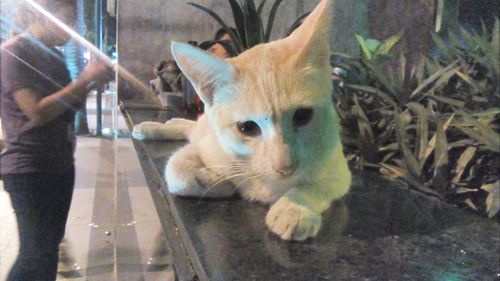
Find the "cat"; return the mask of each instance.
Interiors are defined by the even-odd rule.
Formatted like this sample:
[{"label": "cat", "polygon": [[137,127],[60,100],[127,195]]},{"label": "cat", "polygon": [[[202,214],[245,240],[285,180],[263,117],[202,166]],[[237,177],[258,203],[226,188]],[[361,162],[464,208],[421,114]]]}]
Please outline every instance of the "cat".
[{"label": "cat", "polygon": [[322,0],[302,24],[287,38],[256,46],[234,58],[221,59],[186,44],[173,42],[171,47],[174,58],[183,72],[193,84],[205,105],[205,113],[196,121],[174,118],[165,123],[145,122],[135,126],[132,134],[135,139],[168,139],[173,140],[188,139],[189,143],[173,154],[166,166],[165,176],[169,192],[178,196],[213,197],[228,197],[237,192],[245,199],[272,205],[265,218],[268,229],[283,239],[301,241],[317,235],[322,222],[321,213],[327,209],[333,200],[340,198],[349,191],[351,176],[341,145],[339,121],[331,101],[332,84],[330,76],[329,15],[329,0]]}]

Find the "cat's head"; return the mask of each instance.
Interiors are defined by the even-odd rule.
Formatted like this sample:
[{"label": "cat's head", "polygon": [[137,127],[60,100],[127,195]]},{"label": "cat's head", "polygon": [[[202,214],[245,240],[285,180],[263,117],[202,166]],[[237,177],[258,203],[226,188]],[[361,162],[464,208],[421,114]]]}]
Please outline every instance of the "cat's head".
[{"label": "cat's head", "polygon": [[338,141],[338,124],[331,100],[332,85],[330,76],[331,70],[329,62],[330,53],[329,40],[329,0],[323,0],[305,20],[288,38],[256,46],[234,58],[224,60],[186,44],[172,43],[172,52],[180,68],[193,84],[204,103],[207,115],[223,149],[229,154],[248,160],[248,168],[268,179],[283,180],[303,176],[306,171],[320,163],[322,158],[329,154]]}]

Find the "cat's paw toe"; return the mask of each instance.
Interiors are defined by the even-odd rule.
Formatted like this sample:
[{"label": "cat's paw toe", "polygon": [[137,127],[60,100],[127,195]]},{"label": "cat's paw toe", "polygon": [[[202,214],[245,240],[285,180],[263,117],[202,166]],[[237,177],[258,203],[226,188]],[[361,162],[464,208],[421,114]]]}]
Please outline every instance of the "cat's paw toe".
[{"label": "cat's paw toe", "polygon": [[289,240],[302,241],[310,237],[314,237],[317,233],[321,225],[321,215],[303,206],[298,205],[285,197],[278,200],[270,209],[266,216],[266,223],[270,230],[285,240]]},{"label": "cat's paw toe", "polygon": [[146,139],[146,136],[144,132],[144,125],[141,123],[136,125],[133,128],[132,134],[131,134],[134,139],[139,140],[141,141]]}]

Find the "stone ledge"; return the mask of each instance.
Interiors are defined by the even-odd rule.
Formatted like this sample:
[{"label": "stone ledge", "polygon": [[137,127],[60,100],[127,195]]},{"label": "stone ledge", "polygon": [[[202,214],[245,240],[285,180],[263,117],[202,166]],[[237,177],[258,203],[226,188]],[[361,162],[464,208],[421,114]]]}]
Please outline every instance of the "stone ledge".
[{"label": "stone ledge", "polygon": [[[477,216],[408,189],[373,173],[355,174],[350,194],[335,203],[323,216],[323,225],[317,237],[302,243],[282,241],[267,230],[264,220],[268,207],[252,203],[236,198],[224,200],[204,200],[173,197],[167,193],[163,174],[166,161],[175,150],[182,146],[182,142],[134,142],[136,147],[140,146],[139,158],[148,160],[143,169],[155,171],[161,186],[160,192],[152,192],[153,197],[162,197],[163,202],[172,202],[167,206],[160,206],[163,211],[170,212],[177,226],[177,232],[185,249],[184,256],[176,258],[189,260],[194,274],[201,280],[448,280],[493,280],[497,278],[500,228],[498,222]],[[126,109],[130,125],[148,120],[165,121],[160,111]]]}]

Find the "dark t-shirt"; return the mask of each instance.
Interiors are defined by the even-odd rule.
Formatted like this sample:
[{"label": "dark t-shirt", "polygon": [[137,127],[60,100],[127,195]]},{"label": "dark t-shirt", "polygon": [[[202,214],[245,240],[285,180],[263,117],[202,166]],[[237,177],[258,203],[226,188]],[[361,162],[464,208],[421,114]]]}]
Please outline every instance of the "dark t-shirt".
[{"label": "dark t-shirt", "polygon": [[3,126],[5,148],[1,156],[0,170],[1,174],[13,174],[37,172],[50,173],[60,173],[65,171],[74,164],[74,156],[73,156],[75,140],[73,126],[73,112],[70,108],[64,113],[42,126],[30,128],[29,119],[19,107],[14,98],[13,93],[18,90],[25,88],[33,89],[45,97],[57,92],[71,82],[70,76],[61,53],[55,49],[46,47],[28,34],[24,34],[11,39],[3,44],[0,52],[1,66],[0,70],[1,78],[1,94],[0,99],[2,128]]}]

